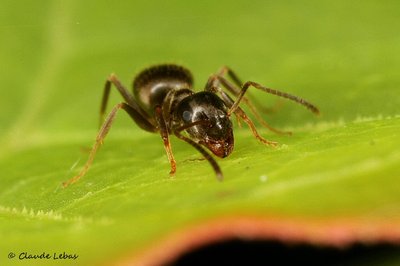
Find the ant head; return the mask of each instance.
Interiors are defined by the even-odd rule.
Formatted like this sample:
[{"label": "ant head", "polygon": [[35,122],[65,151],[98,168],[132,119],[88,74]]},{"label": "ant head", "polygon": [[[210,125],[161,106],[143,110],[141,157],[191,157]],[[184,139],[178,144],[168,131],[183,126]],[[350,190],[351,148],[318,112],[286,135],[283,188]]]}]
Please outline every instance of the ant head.
[{"label": "ant head", "polygon": [[182,122],[185,125],[194,124],[186,129],[186,130],[193,140],[206,147],[217,156],[222,158],[227,156],[233,151],[234,141],[232,128],[232,124],[227,113],[227,108],[222,100],[216,95],[210,92],[198,92],[186,98],[180,102],[176,112],[177,120]]}]

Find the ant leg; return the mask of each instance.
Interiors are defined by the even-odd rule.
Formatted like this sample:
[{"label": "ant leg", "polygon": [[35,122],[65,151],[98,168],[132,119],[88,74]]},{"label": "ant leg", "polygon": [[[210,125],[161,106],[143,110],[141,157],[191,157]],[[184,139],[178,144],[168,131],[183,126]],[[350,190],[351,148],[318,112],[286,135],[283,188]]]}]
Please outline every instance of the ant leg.
[{"label": "ant leg", "polygon": [[[127,103],[138,112],[141,117],[146,118],[147,121],[151,121],[151,119],[149,115],[137,104],[132,94],[124,87],[115,74],[111,74],[107,79],[104,88],[103,96],[101,105],[100,110],[100,120],[99,125],[101,125],[102,124],[104,120],[104,116],[107,105],[111,87],[112,83],[115,86],[122,96]],[[142,127],[139,121],[136,123],[143,129],[149,131],[147,126]]]},{"label": "ant leg", "polygon": [[254,136],[261,142],[267,145],[272,146],[277,146],[278,144],[277,142],[271,141],[268,140],[264,138],[258,133],[254,124],[252,121],[240,107],[236,107],[238,108],[235,111],[235,113],[239,115],[250,128]]},{"label": "ant leg", "polygon": [[100,146],[102,145],[105,138],[110,129],[118,111],[121,109],[125,110],[131,117],[136,111],[132,107],[125,103],[120,103],[113,107],[113,108],[104,122],[101,127],[96,138],[96,140],[90,152],[89,157],[83,168],[80,173],[62,184],[64,188],[76,182],[87,173],[94,159],[96,153]]},{"label": "ant leg", "polygon": [[208,123],[210,122],[205,120],[203,121],[197,121],[184,126],[178,128],[174,130],[174,134],[180,139],[186,142],[192,146],[200,152],[206,160],[210,163],[213,168],[215,173],[218,180],[221,181],[223,180],[223,175],[221,170],[218,164],[215,160],[202,146],[191,139],[181,134],[182,131],[187,129],[193,126],[204,123]]},{"label": "ant leg", "polygon": [[101,102],[99,120],[99,126],[100,128],[104,120],[104,116],[107,105],[110,92],[111,87],[111,83],[107,78],[107,80],[104,86],[103,93],[102,102]]},{"label": "ant leg", "polygon": [[169,138],[168,130],[166,124],[163,114],[162,108],[159,105],[155,107],[155,115],[157,123],[159,127],[160,133],[163,140],[165,150],[167,154],[167,156],[171,166],[170,175],[174,175],[176,171],[176,162],[174,158],[170,143]]}]

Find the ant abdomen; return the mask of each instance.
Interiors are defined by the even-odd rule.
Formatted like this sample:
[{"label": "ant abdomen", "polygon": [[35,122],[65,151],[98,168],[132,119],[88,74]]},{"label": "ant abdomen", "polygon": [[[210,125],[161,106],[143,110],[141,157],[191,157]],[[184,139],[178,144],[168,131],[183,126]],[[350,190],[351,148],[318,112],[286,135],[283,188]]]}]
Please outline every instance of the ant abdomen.
[{"label": "ant abdomen", "polygon": [[166,95],[170,90],[191,89],[193,84],[193,79],[189,70],[181,66],[170,64],[165,64],[163,65],[159,65],[148,68],[139,73],[134,80],[133,85],[133,90],[135,97],[142,108],[151,113],[156,105],[161,105],[163,102]]}]

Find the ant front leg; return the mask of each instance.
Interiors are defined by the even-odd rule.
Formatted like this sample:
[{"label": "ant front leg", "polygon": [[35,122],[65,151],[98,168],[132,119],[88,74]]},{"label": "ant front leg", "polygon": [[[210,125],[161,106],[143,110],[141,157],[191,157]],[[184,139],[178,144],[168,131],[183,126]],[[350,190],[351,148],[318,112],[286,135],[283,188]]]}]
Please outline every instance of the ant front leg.
[{"label": "ant front leg", "polygon": [[209,124],[209,120],[201,120],[176,128],[174,131],[175,136],[176,136],[180,139],[186,142],[199,151],[208,162],[210,163],[213,168],[215,173],[218,180],[221,181],[223,180],[223,175],[221,170],[218,164],[215,160],[201,145],[189,138],[181,134],[182,131],[186,130],[191,127],[201,124]]},{"label": "ant front leg", "polygon": [[176,161],[174,158],[170,143],[168,129],[164,118],[163,113],[161,106],[156,106],[155,109],[155,115],[159,130],[160,130],[160,134],[163,141],[164,147],[167,154],[167,156],[171,166],[170,175],[174,175],[176,171]]},{"label": "ant front leg", "polygon": [[[200,144],[199,144],[187,137],[181,134],[181,132],[191,127],[204,123],[209,123],[209,121],[196,121],[196,122],[177,128],[174,131],[175,136],[189,144],[199,151],[210,164],[213,168],[217,176],[217,179],[221,181],[223,177],[221,170],[216,161],[202,148]],[[168,159],[171,165],[170,175],[174,175],[176,171],[176,161],[174,158],[170,143],[168,130],[163,114],[163,109],[159,106],[155,106],[155,115],[159,128],[162,139],[163,139],[164,147],[166,151]]]}]

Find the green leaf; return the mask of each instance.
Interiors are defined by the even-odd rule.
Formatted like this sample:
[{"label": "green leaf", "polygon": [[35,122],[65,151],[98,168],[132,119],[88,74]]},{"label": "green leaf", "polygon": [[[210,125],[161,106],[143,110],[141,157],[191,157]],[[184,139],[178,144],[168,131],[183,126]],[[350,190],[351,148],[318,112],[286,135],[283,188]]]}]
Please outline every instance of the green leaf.
[{"label": "green leaf", "polygon": [[[400,5],[395,1],[357,3],[308,1],[300,3],[255,1],[201,1],[188,4],[179,1],[135,3],[109,2],[46,1],[39,4],[28,1],[5,1],[0,12],[0,30],[3,40],[0,44],[1,71],[0,126],[0,264],[54,265],[54,259],[18,259],[19,254],[65,253],[78,255],[77,260],[63,259],[64,264],[78,265],[109,264],[128,258],[138,262],[155,247],[161,246],[177,232],[190,232],[194,227],[233,217],[280,221],[300,221],[298,228],[326,228],[335,223],[346,233],[355,225],[354,234],[338,244],[361,242],[379,243],[383,242],[400,243],[400,174],[399,129],[400,45],[398,12]],[[209,164],[190,146],[172,137],[172,145],[178,166],[175,178],[169,178],[169,165],[159,136],[141,131],[124,113],[119,114],[103,146],[99,151],[89,172],[77,183],[64,190],[60,184],[78,173],[88,156],[87,150],[95,140],[102,90],[106,77],[113,72],[129,87],[135,73],[153,63],[173,62],[185,65],[193,71],[197,90],[201,90],[209,75],[224,65],[231,66],[243,80],[251,80],[306,98],[321,108],[322,116],[314,117],[301,107],[255,90],[251,92],[265,108],[278,105],[278,111],[264,117],[272,126],[294,132],[293,137],[277,135],[259,126],[262,135],[281,144],[278,148],[268,147],[258,142],[247,127],[235,127],[235,151],[227,158],[218,160],[225,177],[224,182],[218,182]],[[333,246],[334,236],[324,229],[320,243]],[[113,89],[111,104],[120,102],[121,98]],[[313,229],[301,239],[312,243]],[[16,253],[17,258],[6,258],[10,252]],[[399,262],[398,255],[390,261]]]}]

